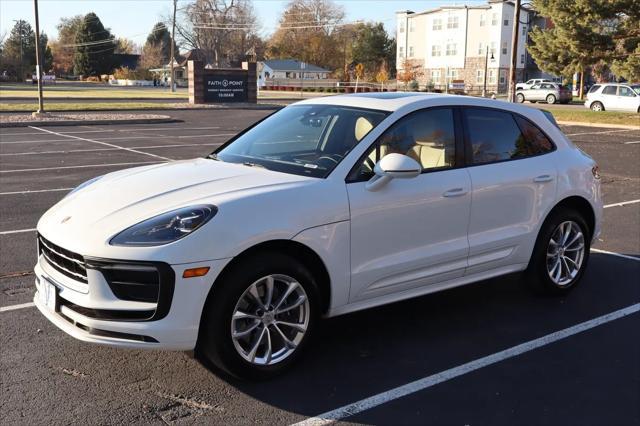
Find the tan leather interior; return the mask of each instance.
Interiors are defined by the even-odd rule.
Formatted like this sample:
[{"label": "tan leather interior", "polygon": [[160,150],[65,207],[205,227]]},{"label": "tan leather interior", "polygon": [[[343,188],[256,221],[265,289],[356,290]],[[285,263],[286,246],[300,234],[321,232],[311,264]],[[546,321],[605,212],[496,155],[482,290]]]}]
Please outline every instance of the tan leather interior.
[{"label": "tan leather interior", "polygon": [[355,137],[357,141],[360,141],[373,127],[372,123],[364,117],[360,117],[356,120],[355,127]]}]

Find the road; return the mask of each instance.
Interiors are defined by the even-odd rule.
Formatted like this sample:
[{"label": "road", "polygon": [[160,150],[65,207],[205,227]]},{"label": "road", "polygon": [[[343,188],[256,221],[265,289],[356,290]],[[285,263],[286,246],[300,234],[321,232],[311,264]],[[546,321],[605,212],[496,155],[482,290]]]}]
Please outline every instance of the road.
[{"label": "road", "polygon": [[[354,416],[340,417],[344,423],[470,425],[550,424],[613,425],[640,424],[640,313],[632,312],[622,318],[605,316],[640,304],[640,131],[575,127],[563,127],[564,132],[600,164],[606,209],[603,232],[594,249],[621,254],[625,257],[594,251],[584,281],[568,297],[544,298],[531,295],[517,274],[324,321],[304,360],[288,374],[267,383],[243,383],[214,374],[186,353],[113,349],[79,342],[52,326],[34,307],[19,307],[32,300],[34,292],[32,269],[35,259],[35,226],[40,215],[78,184],[94,176],[140,164],[205,155],[236,132],[270,112],[265,110],[168,111],[183,122],[167,124],[0,129],[0,414],[3,424],[26,425],[46,423],[61,424],[291,424],[346,406]],[[442,381],[425,387],[407,385],[417,380],[430,384],[433,376]],[[393,388],[409,389],[406,396],[394,399]],[[378,394],[374,406],[357,402]],[[525,351],[516,356],[509,350],[524,344]],[[530,343],[544,337],[541,347]],[[487,355],[495,362],[484,365]]]}]

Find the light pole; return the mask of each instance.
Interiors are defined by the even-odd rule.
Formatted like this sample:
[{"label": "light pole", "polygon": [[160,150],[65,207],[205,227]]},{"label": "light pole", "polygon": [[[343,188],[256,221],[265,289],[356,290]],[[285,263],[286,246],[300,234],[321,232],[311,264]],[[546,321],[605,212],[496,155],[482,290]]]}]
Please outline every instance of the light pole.
[{"label": "light pole", "polygon": [[38,4],[38,0],[34,0],[35,28],[35,36],[36,58],[36,73],[38,89],[38,110],[32,115],[37,116],[44,114],[43,100],[42,83],[42,73],[41,50],[39,34],[39,23]]},{"label": "light pole", "polygon": [[[487,76],[488,70],[488,64],[489,56],[488,58],[489,52],[489,47],[487,44],[486,49],[485,61],[484,80],[483,89],[482,93],[482,97],[486,97]],[[492,51],[491,57],[492,58],[490,58],[492,62],[495,60],[494,56]]]},{"label": "light pole", "polygon": [[518,48],[519,26],[521,0],[515,0],[514,11],[513,25],[512,40],[511,63],[510,69],[508,93],[508,98],[509,102],[515,102],[516,82],[517,51]]},{"label": "light pole", "polygon": [[171,92],[175,92],[174,77],[174,69],[175,47],[175,28],[176,20],[177,0],[173,0],[173,19],[172,24],[171,43],[170,50],[171,54],[170,63],[171,85]]}]

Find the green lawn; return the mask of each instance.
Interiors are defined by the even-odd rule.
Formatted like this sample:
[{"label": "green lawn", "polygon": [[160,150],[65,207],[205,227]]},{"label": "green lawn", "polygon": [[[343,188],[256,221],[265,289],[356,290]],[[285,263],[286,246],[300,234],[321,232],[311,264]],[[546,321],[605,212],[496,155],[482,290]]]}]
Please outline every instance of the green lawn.
[{"label": "green lawn", "polygon": [[620,124],[640,126],[640,114],[635,113],[613,112],[608,111],[594,112],[590,110],[577,110],[573,109],[549,108],[548,110],[553,114],[557,121],[568,121],[593,123],[612,124]]},{"label": "green lawn", "polygon": [[[153,109],[169,109],[175,107],[175,103],[140,102],[110,102],[88,103],[59,103],[45,102],[45,110],[66,111],[88,111],[115,110],[134,109],[138,110]],[[12,111],[29,112],[37,110],[37,103],[22,103],[18,104],[14,103],[0,103],[0,112],[5,111]]]},{"label": "green lawn", "polygon": [[[81,86],[74,87],[66,83],[57,85],[45,85],[43,89],[43,94],[45,98],[57,97],[72,98],[111,98],[116,99],[139,98],[188,98],[188,93],[186,88],[180,88],[174,93],[170,92],[168,88],[138,87],[117,87],[102,85],[93,87]],[[38,94],[37,90],[37,86],[29,85],[7,85],[0,85],[0,99],[4,97],[33,98],[37,98]]]}]

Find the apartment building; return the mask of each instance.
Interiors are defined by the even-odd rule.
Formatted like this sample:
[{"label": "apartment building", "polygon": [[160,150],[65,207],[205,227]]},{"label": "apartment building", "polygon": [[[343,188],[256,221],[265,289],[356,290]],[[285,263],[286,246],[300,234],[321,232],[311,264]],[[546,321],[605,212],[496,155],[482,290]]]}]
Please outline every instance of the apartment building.
[{"label": "apartment building", "polygon": [[[397,50],[397,68],[401,71],[406,59],[421,73],[417,79],[421,85],[430,84],[442,89],[453,80],[464,81],[465,88],[475,91],[480,91],[484,83],[485,62],[487,66],[487,91],[503,92],[507,90],[512,47],[512,33],[514,26],[514,3],[497,0],[489,0],[487,4],[467,6],[445,6],[417,13],[408,10],[396,12]],[[534,19],[533,12],[522,7],[518,27],[518,38],[516,75],[518,80],[524,79],[526,66],[531,62],[527,57],[525,46],[528,32]]]}]

